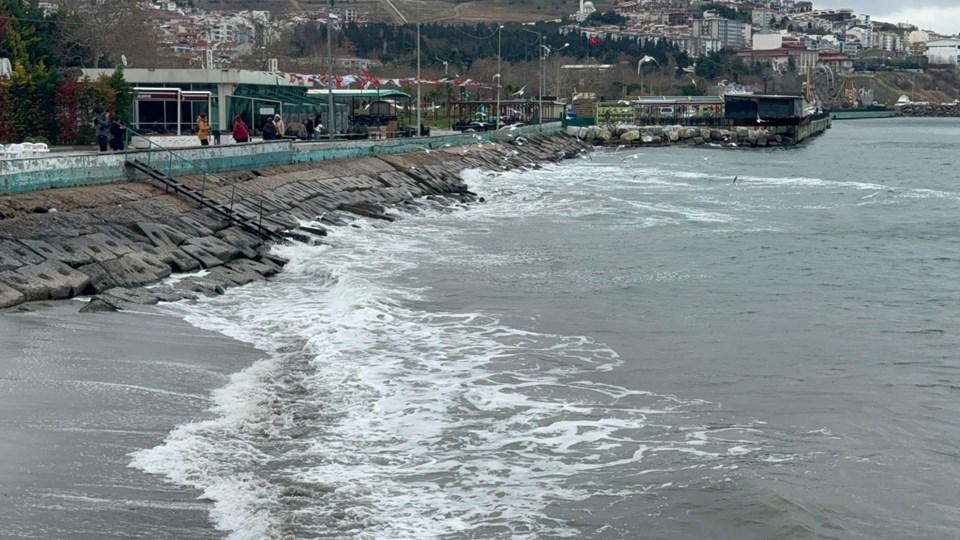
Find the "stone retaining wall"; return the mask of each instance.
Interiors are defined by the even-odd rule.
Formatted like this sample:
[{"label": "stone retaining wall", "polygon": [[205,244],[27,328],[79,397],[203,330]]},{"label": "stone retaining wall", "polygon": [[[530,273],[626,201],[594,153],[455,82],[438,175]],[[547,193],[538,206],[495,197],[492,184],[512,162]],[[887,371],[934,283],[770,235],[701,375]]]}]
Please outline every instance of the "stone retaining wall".
[{"label": "stone retaining wall", "polygon": [[[0,308],[32,301],[65,299],[80,295],[96,295],[84,310],[115,309],[127,303],[153,303],[220,293],[226,288],[277,274],[285,262],[270,254],[269,245],[210,211],[195,206],[144,181],[76,188],[67,195],[63,189],[7,198],[5,208],[18,207],[16,215],[0,215],[0,257]],[[325,233],[324,227],[346,224],[351,216],[394,219],[383,211],[385,205],[427,204],[444,205],[470,203],[476,198],[458,176],[466,167],[494,170],[532,166],[539,162],[571,157],[584,150],[584,143],[563,135],[547,135],[535,138],[513,137],[513,142],[442,148],[353,159],[241,169],[212,176],[176,176],[182,183],[197,189],[204,183],[206,198],[262,217],[264,224],[300,241],[318,241]],[[208,269],[203,277],[191,276],[171,285],[147,287],[174,273]],[[31,203],[57,199],[66,206],[52,212],[48,204],[29,211]],[[319,221],[323,226],[300,227],[305,221]]]},{"label": "stone retaining wall", "polygon": [[738,127],[733,129],[675,126],[643,126],[622,125],[608,128],[600,126],[579,127],[571,126],[567,127],[567,134],[594,144],[622,144],[630,146],[695,145],[703,145],[735,147],[741,146],[760,147],[790,145],[797,142],[791,137],[777,133],[775,129],[760,127],[756,128]]}]

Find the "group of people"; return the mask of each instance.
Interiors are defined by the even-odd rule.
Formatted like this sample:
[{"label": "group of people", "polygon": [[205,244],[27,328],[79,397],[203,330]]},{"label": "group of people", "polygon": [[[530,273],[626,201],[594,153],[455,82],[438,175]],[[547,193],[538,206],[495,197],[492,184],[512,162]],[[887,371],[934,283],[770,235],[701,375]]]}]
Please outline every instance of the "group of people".
[{"label": "group of people", "polygon": [[97,143],[100,152],[106,152],[108,148],[115,151],[122,151],[124,148],[124,142],[126,127],[121,117],[113,112],[103,111],[94,119],[94,125]]},{"label": "group of people", "polygon": [[[112,112],[104,111],[95,118],[94,124],[98,146],[101,152],[106,152],[108,147],[114,151],[124,150],[124,137],[126,128],[120,116]],[[280,115],[276,114],[265,122],[262,128],[263,140],[278,140],[284,138],[286,127]],[[236,115],[233,120],[232,138],[236,143],[244,143],[249,142],[251,133],[249,128],[240,115]],[[323,129],[318,114],[315,119],[310,117],[298,127],[297,136],[303,139],[310,140],[316,138],[317,128]],[[210,145],[211,126],[207,113],[200,113],[196,121],[197,131],[197,136],[201,145],[206,146]]]}]

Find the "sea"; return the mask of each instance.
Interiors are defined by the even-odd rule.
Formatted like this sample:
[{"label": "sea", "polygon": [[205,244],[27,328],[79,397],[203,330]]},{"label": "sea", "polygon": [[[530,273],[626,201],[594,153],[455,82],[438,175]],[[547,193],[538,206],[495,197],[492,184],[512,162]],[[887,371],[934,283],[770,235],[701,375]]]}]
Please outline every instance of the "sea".
[{"label": "sea", "polygon": [[164,305],[164,311],[259,348],[264,356],[213,393],[209,418],[178,426],[160,445],[131,454],[131,466],[196,489],[213,502],[210,519],[228,538],[433,539],[622,539],[959,538],[960,520],[960,121],[953,119],[882,119],[833,123],[831,130],[797,147],[760,149],[722,147],[598,148],[571,160],[503,172],[466,171],[463,178],[485,202],[390,209],[397,222],[356,218],[315,245],[293,243],[273,248],[291,261],[282,274],[214,298]]}]

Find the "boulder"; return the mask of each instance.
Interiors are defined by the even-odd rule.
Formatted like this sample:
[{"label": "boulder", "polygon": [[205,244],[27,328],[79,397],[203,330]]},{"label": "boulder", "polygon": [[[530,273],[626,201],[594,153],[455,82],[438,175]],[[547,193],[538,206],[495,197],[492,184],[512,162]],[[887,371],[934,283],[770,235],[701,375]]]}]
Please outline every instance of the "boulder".
[{"label": "boulder", "polygon": [[108,301],[96,295],[79,310],[81,313],[102,312],[113,312],[118,311],[120,307],[111,303]]},{"label": "boulder", "polygon": [[25,297],[19,290],[0,283],[0,308],[3,308],[19,304],[24,302]]},{"label": "boulder", "polygon": [[630,130],[632,131],[627,131],[621,135],[620,134],[620,139],[624,141],[633,141],[639,139],[641,135],[638,130]]}]

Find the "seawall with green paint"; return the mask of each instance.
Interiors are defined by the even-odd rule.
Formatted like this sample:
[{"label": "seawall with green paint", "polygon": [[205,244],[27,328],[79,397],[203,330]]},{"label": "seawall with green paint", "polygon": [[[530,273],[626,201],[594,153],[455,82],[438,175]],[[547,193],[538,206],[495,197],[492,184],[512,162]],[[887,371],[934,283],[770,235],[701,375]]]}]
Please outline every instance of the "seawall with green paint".
[{"label": "seawall with green paint", "polygon": [[247,170],[275,166],[397,154],[475,144],[479,141],[509,142],[519,137],[529,138],[557,133],[561,130],[558,122],[541,126],[526,126],[512,130],[471,133],[434,137],[379,140],[320,142],[277,141],[166,150],[156,146],[151,150],[130,150],[120,153],[73,153],[60,155],[54,153],[39,157],[0,160],[0,194],[26,193],[47,189],[101,184],[111,182],[136,179],[138,174],[125,168],[125,161],[135,159],[141,160],[170,175],[188,175],[236,170]]}]

